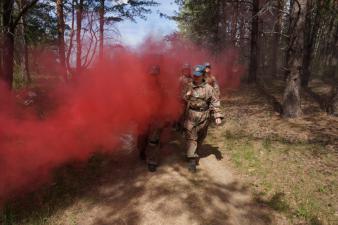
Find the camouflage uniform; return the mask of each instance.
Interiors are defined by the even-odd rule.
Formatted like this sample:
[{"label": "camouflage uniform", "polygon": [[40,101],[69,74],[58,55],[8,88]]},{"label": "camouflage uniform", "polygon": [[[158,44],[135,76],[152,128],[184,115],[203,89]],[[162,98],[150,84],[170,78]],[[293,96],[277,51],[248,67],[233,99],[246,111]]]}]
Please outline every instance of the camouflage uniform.
[{"label": "camouflage uniform", "polygon": [[181,74],[179,78],[179,81],[182,98],[184,96],[188,87],[192,81],[191,66],[190,64],[186,63],[185,63],[182,68]]},{"label": "camouflage uniform", "polygon": [[192,81],[192,80],[191,76],[181,75],[179,79],[181,93],[183,97],[187,91],[187,90],[190,85]]},{"label": "camouflage uniform", "polygon": [[[160,141],[161,135],[165,125],[159,117],[153,117],[149,123],[144,130],[139,130],[137,146],[140,152],[141,159],[145,159],[148,165],[150,171],[154,172],[158,163],[158,158],[160,147]],[[159,97],[164,100],[165,94],[157,76],[160,74],[160,70],[158,66],[153,66],[155,67],[151,68],[150,75],[152,76],[153,80],[152,80],[155,93],[162,96]],[[149,165],[153,166],[154,170],[151,170],[149,167]]]},{"label": "camouflage uniform", "polygon": [[156,121],[158,122],[153,121],[150,125],[147,140],[147,145],[145,150],[146,160],[147,164],[155,165],[158,166],[160,147],[160,141],[162,132],[165,126],[161,121]]},{"label": "camouflage uniform", "polygon": [[[180,92],[182,100],[182,109],[185,109],[186,107],[186,103],[184,100],[184,96],[187,91],[188,90],[190,85],[192,82],[192,78],[193,77],[182,74],[179,79],[180,88]],[[175,121],[175,125],[176,131],[182,131],[185,118],[185,116],[186,112],[184,110],[176,123]]]},{"label": "camouflage uniform", "polygon": [[160,140],[162,132],[165,126],[166,125],[162,124],[160,120],[152,120],[144,130],[139,129],[138,133],[137,142],[137,148],[139,149],[140,153],[140,157],[142,160],[146,160],[147,164],[158,165],[158,155],[160,148]]},{"label": "camouflage uniform", "polygon": [[186,119],[184,124],[185,130],[185,138],[187,142],[187,157],[191,159],[192,158],[198,158],[198,151],[207,134],[209,122],[210,115],[211,111],[214,118],[224,118],[220,108],[220,103],[219,98],[214,89],[214,88],[204,81],[202,84],[196,85],[192,82],[190,89],[191,94],[184,97],[187,102],[187,114]]},{"label": "camouflage uniform", "polygon": [[139,150],[139,155],[142,160],[146,160],[146,150],[148,141],[149,133],[149,127],[148,125],[145,129],[141,129],[141,127],[138,127],[137,145],[137,149]]},{"label": "camouflage uniform", "polygon": [[215,92],[218,97],[220,96],[220,88],[218,83],[216,79],[216,77],[209,73],[206,73],[205,76],[205,81],[211,86],[215,89]]}]

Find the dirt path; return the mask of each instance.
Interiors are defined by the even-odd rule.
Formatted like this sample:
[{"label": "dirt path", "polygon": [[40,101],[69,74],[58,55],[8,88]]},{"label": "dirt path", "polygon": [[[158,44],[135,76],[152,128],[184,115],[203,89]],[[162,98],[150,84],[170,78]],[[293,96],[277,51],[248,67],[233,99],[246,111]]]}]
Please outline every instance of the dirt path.
[{"label": "dirt path", "polygon": [[195,225],[254,225],[287,224],[280,216],[276,216],[274,212],[266,206],[256,201],[245,186],[237,180],[235,176],[227,166],[227,160],[222,158],[221,151],[215,146],[206,144],[204,146],[199,168],[196,174],[189,173],[184,162],[181,146],[181,142],[175,138],[163,147],[161,168],[155,173],[149,173],[143,163],[133,154],[125,155],[118,160],[114,157],[109,163],[111,172],[104,176],[83,195],[75,203],[56,213],[51,222],[53,224],[105,225],[111,224],[122,225]]},{"label": "dirt path", "polygon": [[[61,167],[56,171],[54,183],[37,191],[12,206],[12,213],[6,213],[7,224],[20,225],[46,224],[51,225],[203,225],[272,225],[304,224],[312,218],[320,218],[325,221],[335,221],[337,213],[336,191],[337,155],[338,119],[320,112],[317,106],[314,111],[306,110],[302,118],[289,120],[285,120],[273,112],[272,105],[253,87],[245,87],[227,94],[223,100],[226,116],[226,123],[219,129],[211,128],[201,153],[200,165],[196,174],[189,173],[185,162],[183,145],[180,135],[168,130],[161,152],[161,164],[157,173],[149,173],[144,162],[139,160],[131,136],[124,136],[124,148],[110,156],[97,154],[87,162],[70,163]],[[310,107],[305,102],[305,109]]]}]

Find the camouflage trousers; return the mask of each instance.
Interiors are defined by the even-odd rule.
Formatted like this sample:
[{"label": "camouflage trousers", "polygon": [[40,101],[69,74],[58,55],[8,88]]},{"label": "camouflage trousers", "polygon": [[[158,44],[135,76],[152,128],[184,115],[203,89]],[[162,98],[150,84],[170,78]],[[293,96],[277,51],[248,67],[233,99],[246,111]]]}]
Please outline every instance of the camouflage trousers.
[{"label": "camouflage trousers", "polygon": [[147,145],[148,140],[149,132],[148,130],[144,130],[140,131],[137,132],[139,132],[137,138],[137,149],[139,150],[139,154],[142,159],[145,159],[145,153]]},{"label": "camouflage trousers", "polygon": [[205,138],[206,138],[209,124],[209,120],[205,120],[205,121],[199,124],[191,126],[186,126],[185,129],[185,138],[187,147],[187,151],[186,154],[188,158],[197,158],[199,157],[198,152],[200,149],[202,145]]},{"label": "camouflage trousers", "polygon": [[147,163],[157,165],[159,160],[160,144],[161,135],[164,128],[165,127],[154,125],[156,124],[151,124],[147,129],[138,135],[138,137],[137,146],[140,152],[140,155],[144,155],[145,158]]},{"label": "camouflage trousers", "polygon": [[185,113],[182,113],[178,119],[176,119],[178,120],[174,122],[173,127],[174,127],[176,131],[181,132],[183,131],[185,118],[186,117]]}]

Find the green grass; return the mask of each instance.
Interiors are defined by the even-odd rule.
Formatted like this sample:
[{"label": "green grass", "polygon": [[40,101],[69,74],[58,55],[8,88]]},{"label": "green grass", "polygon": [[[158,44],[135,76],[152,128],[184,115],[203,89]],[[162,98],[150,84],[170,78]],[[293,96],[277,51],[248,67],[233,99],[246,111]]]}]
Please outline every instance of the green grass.
[{"label": "green grass", "polygon": [[290,209],[285,198],[285,194],[281,192],[277,192],[279,193],[275,193],[267,203],[270,207],[277,211],[285,212]]},{"label": "green grass", "polygon": [[250,171],[259,169],[260,167],[260,159],[259,159],[254,151],[254,148],[252,142],[251,142],[247,139],[241,140],[237,140],[227,139],[225,143],[227,149],[236,149],[236,151],[230,151],[231,153],[231,157],[237,167]]},{"label": "green grass", "polygon": [[267,150],[267,151],[271,151],[272,149],[272,140],[269,138],[265,138],[264,140],[263,138],[262,144],[263,148]]},{"label": "green grass", "polygon": [[243,134],[232,134],[229,131],[224,134],[224,153],[229,155],[231,160],[238,169],[244,174],[249,175],[249,182],[254,184],[253,187],[256,192],[260,194],[265,203],[275,210],[286,214],[293,222],[297,223],[296,220],[303,220],[310,224],[335,224],[329,221],[337,221],[334,208],[337,207],[337,192],[338,188],[336,180],[337,175],[337,171],[334,166],[336,156],[326,151],[324,147],[320,144],[298,143],[289,143],[281,140],[277,141],[270,138],[260,139],[256,139],[252,137],[247,137]]}]

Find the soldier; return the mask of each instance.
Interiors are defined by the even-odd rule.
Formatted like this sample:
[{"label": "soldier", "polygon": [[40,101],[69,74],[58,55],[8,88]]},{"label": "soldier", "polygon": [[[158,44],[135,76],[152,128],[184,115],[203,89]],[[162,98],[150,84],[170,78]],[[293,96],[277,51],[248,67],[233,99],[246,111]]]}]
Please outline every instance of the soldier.
[{"label": "soldier", "polygon": [[220,96],[220,90],[219,85],[217,81],[215,76],[211,74],[211,64],[208,62],[204,64],[205,68],[205,73],[204,78],[206,82],[214,88],[217,95]]},{"label": "soldier", "polygon": [[149,131],[149,135],[147,141],[147,146],[145,151],[146,161],[148,166],[148,170],[151,172],[155,172],[157,170],[159,158],[160,146],[160,141],[162,132],[165,126],[163,122],[160,120],[155,120],[150,124]]},{"label": "soldier", "polygon": [[[191,83],[192,82],[191,69],[191,65],[187,63],[183,65],[181,70],[181,74],[179,78],[179,82],[180,92],[181,96],[183,97],[186,92],[188,87]],[[176,130],[177,131],[182,131],[183,127],[185,113],[184,110],[178,120],[174,123],[174,127]],[[185,106],[186,104],[184,100],[182,103],[182,107],[183,109],[187,108]]]},{"label": "soldier", "polygon": [[182,68],[180,78],[179,76],[180,87],[182,91],[182,93],[183,93],[185,89],[186,89],[188,84],[191,83],[192,79],[191,72],[191,68],[190,64],[186,63],[187,64],[184,64]]},{"label": "soldier", "polygon": [[193,81],[189,89],[186,93],[184,97],[187,103],[187,114],[184,125],[185,131],[185,137],[187,144],[187,156],[189,163],[189,171],[196,172],[196,168],[198,157],[198,152],[207,134],[207,133],[211,111],[217,125],[220,125],[223,117],[220,107],[220,102],[218,96],[215,92],[215,89],[207,83],[204,79],[204,69],[205,69],[203,65],[196,65],[193,75]]},{"label": "soldier", "polygon": [[137,148],[139,151],[139,156],[141,160],[146,160],[146,149],[148,141],[149,131],[149,125],[145,126],[142,130],[139,124],[138,130],[137,143]]},{"label": "soldier", "polygon": [[[161,118],[153,117],[148,125],[142,130],[139,129],[138,139],[137,142],[137,146],[140,152],[140,157],[142,160],[146,160],[148,167],[149,172],[155,172],[157,168],[158,164],[158,156],[160,148],[160,137],[162,133],[165,124],[164,123]],[[164,97],[163,96],[163,91],[160,85],[158,76],[160,75],[160,68],[157,64],[151,68],[150,73],[154,82],[153,83],[156,92],[161,95],[160,98]]]}]

